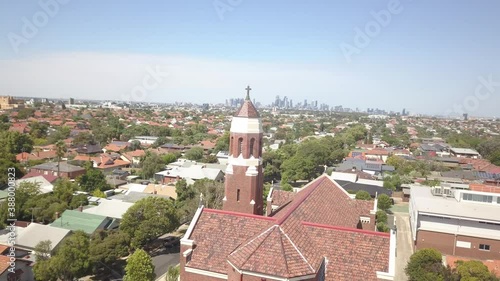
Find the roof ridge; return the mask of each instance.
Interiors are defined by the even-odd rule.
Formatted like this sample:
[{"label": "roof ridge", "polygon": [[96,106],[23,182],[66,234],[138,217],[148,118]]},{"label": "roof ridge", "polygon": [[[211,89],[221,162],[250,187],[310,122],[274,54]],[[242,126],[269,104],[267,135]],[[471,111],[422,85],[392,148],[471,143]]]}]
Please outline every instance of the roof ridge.
[{"label": "roof ridge", "polygon": [[277,224],[280,225],[301,205],[320,184],[324,181],[325,177],[326,176],[322,176],[305,186],[303,190],[306,189],[303,194],[305,194],[303,196],[298,198],[298,200],[293,200],[291,203],[292,205],[281,218],[278,219]]},{"label": "roof ridge", "polygon": [[285,232],[280,226],[279,228],[282,233],[290,242],[296,251],[298,252],[301,257],[306,263],[310,268],[312,271],[316,271],[315,270],[309,262],[298,248],[297,246]]},{"label": "roof ridge", "polygon": [[277,225],[273,225],[267,229],[263,232],[258,235],[244,244],[243,245],[239,245],[236,250],[233,251],[229,256],[230,256],[236,253],[240,250],[247,246],[254,241],[262,237],[263,237],[262,241],[258,244],[254,251],[253,251],[249,254],[247,256],[245,260],[241,265],[241,267],[243,267],[257,249],[259,249],[262,244],[272,232],[273,228],[277,227]]},{"label": "roof ridge", "polygon": [[258,215],[243,213],[236,212],[223,210],[211,209],[206,208],[205,210],[204,208],[204,212],[214,213],[230,215],[238,216],[243,217],[253,218],[266,220],[271,221],[276,221],[276,218]]},{"label": "roof ridge", "polygon": [[302,225],[307,226],[322,228],[336,230],[343,231],[360,233],[379,236],[388,237],[390,237],[390,233],[380,232],[375,231],[352,228],[337,226],[322,224],[314,223],[310,222],[302,221]]},{"label": "roof ridge", "polygon": [[[287,260],[287,256],[284,248],[283,241],[283,235],[279,235],[280,239],[280,243],[282,252],[282,254],[284,257],[285,263],[284,263],[287,274],[289,274],[289,269]],[[283,234],[283,232],[280,226],[278,226],[279,229],[282,234]]]}]

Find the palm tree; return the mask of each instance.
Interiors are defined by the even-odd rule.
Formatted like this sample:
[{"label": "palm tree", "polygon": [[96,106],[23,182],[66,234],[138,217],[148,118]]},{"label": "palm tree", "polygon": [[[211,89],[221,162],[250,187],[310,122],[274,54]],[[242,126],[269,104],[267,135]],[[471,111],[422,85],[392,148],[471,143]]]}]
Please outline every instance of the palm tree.
[{"label": "palm tree", "polygon": [[60,166],[61,158],[63,157],[67,150],[66,144],[61,140],[59,140],[56,144],[56,153],[58,158],[57,175],[59,178],[60,176]]}]

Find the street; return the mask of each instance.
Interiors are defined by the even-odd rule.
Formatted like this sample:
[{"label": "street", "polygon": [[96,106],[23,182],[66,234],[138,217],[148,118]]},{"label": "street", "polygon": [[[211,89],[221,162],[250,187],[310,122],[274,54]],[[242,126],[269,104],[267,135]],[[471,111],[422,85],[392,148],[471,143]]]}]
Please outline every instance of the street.
[{"label": "street", "polygon": [[178,264],[179,262],[179,253],[178,251],[174,253],[163,253],[152,257],[153,263],[155,267],[155,271],[156,275],[157,278],[161,276],[167,272],[170,265],[174,266]]}]

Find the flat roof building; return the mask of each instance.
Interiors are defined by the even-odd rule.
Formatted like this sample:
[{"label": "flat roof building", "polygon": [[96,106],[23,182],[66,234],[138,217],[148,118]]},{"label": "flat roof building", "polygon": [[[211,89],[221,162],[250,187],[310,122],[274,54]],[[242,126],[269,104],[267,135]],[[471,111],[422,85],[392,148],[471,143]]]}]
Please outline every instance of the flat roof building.
[{"label": "flat roof building", "polygon": [[482,259],[500,259],[500,194],[496,193],[452,189],[445,186],[432,188],[421,186],[413,186],[411,190],[410,209],[410,223],[414,244],[417,249],[426,248],[436,248],[446,255],[452,255]]}]

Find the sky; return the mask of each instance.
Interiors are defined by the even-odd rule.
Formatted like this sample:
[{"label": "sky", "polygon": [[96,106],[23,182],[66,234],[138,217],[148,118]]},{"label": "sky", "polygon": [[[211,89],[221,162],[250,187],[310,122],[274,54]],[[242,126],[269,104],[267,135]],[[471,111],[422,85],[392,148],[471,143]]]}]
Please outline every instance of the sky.
[{"label": "sky", "polygon": [[251,97],[264,104],[272,103],[277,95],[286,96],[296,103],[305,100],[359,109],[376,108],[425,114],[485,116],[498,116],[500,101],[500,16],[500,1],[496,0],[360,0],[356,1],[318,0],[167,0],[159,1],[95,0],[2,0],[0,6],[0,95],[117,100],[144,102],[173,102],[222,103],[229,98],[244,97],[247,84],[252,88]]}]

